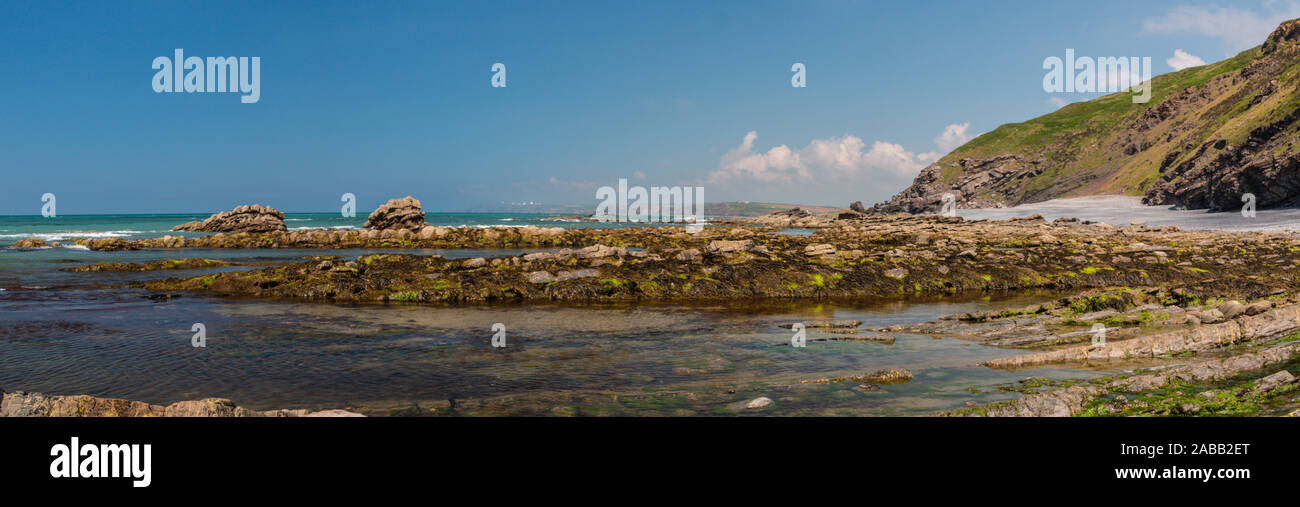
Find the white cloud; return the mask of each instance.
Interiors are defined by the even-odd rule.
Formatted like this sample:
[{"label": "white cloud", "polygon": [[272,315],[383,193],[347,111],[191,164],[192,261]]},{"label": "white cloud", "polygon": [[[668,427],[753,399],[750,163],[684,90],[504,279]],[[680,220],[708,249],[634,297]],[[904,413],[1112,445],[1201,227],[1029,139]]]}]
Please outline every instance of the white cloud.
[{"label": "white cloud", "polygon": [[720,169],[710,174],[709,178],[710,182],[719,182],[731,179],[752,179],[764,182],[776,182],[791,183],[795,178],[807,179],[810,173],[799,159],[799,155],[784,144],[773,148],[764,153],[754,153],[753,145],[758,133],[750,130],[744,137],[741,145],[725,153],[720,162]]},{"label": "white cloud", "polygon": [[1205,65],[1205,61],[1199,57],[1186,52],[1181,49],[1175,49],[1173,56],[1165,60],[1167,64],[1176,70],[1182,70],[1186,68]]},{"label": "white cloud", "polygon": [[1059,109],[1059,108],[1063,107],[1070,102],[1058,96],[1052,96],[1048,98],[1048,102],[1054,106]]},{"label": "white cloud", "polygon": [[952,124],[947,126],[941,135],[935,138],[935,143],[944,153],[949,152],[966,143],[972,138],[965,133],[971,124],[968,122],[960,124]]},{"label": "white cloud", "polygon": [[813,140],[804,148],[794,149],[782,144],[762,152],[754,149],[757,132],[747,132],[739,146],[730,150],[721,158],[718,169],[709,175],[708,184],[721,186],[729,182],[747,180],[765,183],[791,184],[820,180],[850,182],[881,176],[892,179],[913,177],[925,166],[936,161],[944,154],[970,140],[968,123],[948,125],[934,141],[940,150],[921,153],[910,152],[900,144],[883,141],[874,141],[868,149],[863,139],[850,135]]},{"label": "white cloud", "polygon": [[1284,10],[1270,8],[1270,12],[1263,13],[1229,7],[1179,6],[1168,11],[1164,16],[1145,20],[1143,26],[1144,30],[1151,33],[1192,33],[1220,39],[1230,51],[1237,52],[1261,44],[1280,23],[1287,20],[1300,17],[1300,4],[1289,2]]}]

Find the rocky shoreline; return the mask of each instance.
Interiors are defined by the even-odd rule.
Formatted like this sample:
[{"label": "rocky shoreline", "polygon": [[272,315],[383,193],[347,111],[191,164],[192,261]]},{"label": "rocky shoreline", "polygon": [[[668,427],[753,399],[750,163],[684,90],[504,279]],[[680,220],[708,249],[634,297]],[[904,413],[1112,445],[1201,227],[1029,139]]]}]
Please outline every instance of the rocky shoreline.
[{"label": "rocky shoreline", "polygon": [[[1054,303],[993,313],[956,315],[939,321],[878,329],[877,332],[905,332],[951,336],[1006,347],[1049,351],[1010,356],[981,363],[984,367],[1013,370],[1047,364],[1089,366],[1113,363],[1137,365],[1131,373],[1080,385],[1037,384],[1019,399],[943,413],[962,416],[1191,415],[1204,410],[1209,415],[1259,415],[1264,403],[1288,408],[1290,415],[1300,415],[1300,387],[1291,371],[1300,368],[1300,305],[1292,296],[1280,294],[1248,305],[1233,301],[1206,304],[1190,300],[1179,306],[1176,293],[1141,299],[1141,294],[1122,292],[1074,296]],[[1107,326],[1104,341],[1093,340],[1098,325]],[[1163,299],[1170,304],[1144,303]],[[1180,400],[1172,409],[1170,399]]]},{"label": "rocky shoreline", "polygon": [[[1261,405],[1272,403],[1286,407],[1288,416],[1300,416],[1297,378],[1286,367],[1295,368],[1300,360],[1300,342],[1284,341],[1253,352],[1233,355],[1226,358],[1197,361],[1115,379],[1031,393],[1014,400],[939,414],[946,416],[1030,417],[1153,415],[1158,416],[1183,415],[1261,416]],[[1272,372],[1254,379],[1243,376],[1253,373]]]},{"label": "rocky shoreline", "polygon": [[[1300,236],[1287,232],[1182,231],[1175,227],[1113,226],[1062,219],[1050,223],[1039,216],[991,222],[933,215],[805,214],[794,210],[690,232],[681,227],[633,227],[609,229],[411,227],[410,212],[398,229],[217,234],[200,238],[88,239],[99,250],[196,247],[243,248],[347,248],[546,249],[529,253],[464,259],[393,253],[365,255],[356,258],[324,257],[262,265],[255,269],[144,281],[129,286],[160,294],[191,292],[228,296],[315,301],[470,305],[494,302],[708,301],[758,299],[905,299],[911,297],[1040,290],[1067,295],[1056,301],[989,314],[959,315],[935,321],[872,330],[872,340],[891,341],[896,333],[952,336],[1028,352],[982,363],[989,368],[1014,369],[1047,364],[1086,365],[1102,361],[1146,361],[1131,374],[1097,383],[1037,386],[1016,400],[951,412],[945,415],[1102,415],[1138,413],[1161,404],[1154,400],[1140,407],[1115,400],[1126,395],[1186,397],[1162,392],[1172,385],[1235,382],[1241,384],[1204,399],[1181,402],[1188,407],[1228,405],[1239,412],[1258,414],[1262,404],[1300,404],[1287,377],[1300,349],[1290,344],[1300,331],[1300,278],[1293,272],[1300,263]],[[256,412],[222,408],[196,412],[194,406],[121,408],[119,399],[98,412],[149,415],[207,413],[283,416],[282,411]],[[74,269],[86,271],[155,270],[210,267],[206,259],[178,259],[141,264],[107,263]],[[1271,369],[1273,388],[1262,390],[1233,376]],[[68,415],[78,405],[69,399],[44,404]],[[783,233],[784,228],[801,224],[815,230],[805,236]],[[873,377],[865,374],[801,382],[859,381]],[[1098,324],[1107,332],[1103,347],[1090,342]],[[828,321],[828,330],[857,323]]]},{"label": "rocky shoreline", "polygon": [[302,409],[257,411],[238,406],[228,399],[216,398],[176,402],[165,406],[149,404],[143,402],[83,395],[67,396],[25,392],[21,391],[6,393],[0,389],[0,417],[364,417],[357,413],[338,409],[314,411]]}]

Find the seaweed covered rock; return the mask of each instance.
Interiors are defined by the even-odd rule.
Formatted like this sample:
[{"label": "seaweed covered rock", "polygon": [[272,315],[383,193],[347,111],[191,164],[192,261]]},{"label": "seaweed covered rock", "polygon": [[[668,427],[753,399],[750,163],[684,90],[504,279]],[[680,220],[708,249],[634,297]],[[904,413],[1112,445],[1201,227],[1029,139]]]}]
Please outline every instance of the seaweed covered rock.
[{"label": "seaweed covered rock", "polygon": [[215,214],[202,221],[194,221],[176,226],[171,230],[195,232],[245,232],[260,233],[286,231],[283,213],[271,207],[254,204],[240,206],[228,211]]},{"label": "seaweed covered rock", "polygon": [[405,229],[413,231],[419,231],[425,226],[424,217],[420,201],[410,196],[399,199],[393,199],[380,206],[369,215],[364,227],[370,229],[378,230],[399,229]]}]

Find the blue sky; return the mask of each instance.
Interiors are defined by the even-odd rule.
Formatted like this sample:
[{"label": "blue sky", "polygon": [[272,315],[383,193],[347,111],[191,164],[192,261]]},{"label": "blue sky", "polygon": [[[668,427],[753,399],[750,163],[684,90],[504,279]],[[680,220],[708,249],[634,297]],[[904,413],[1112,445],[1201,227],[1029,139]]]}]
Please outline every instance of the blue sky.
[{"label": "blue sky", "polygon": [[[1261,42],[1279,20],[1300,17],[1300,5],[1289,2],[864,2],[337,2],[11,2],[0,3],[0,171],[0,214],[38,214],[44,192],[57,194],[59,214],[142,212],[215,212],[253,201],[289,211],[335,211],[344,192],[356,193],[363,214],[387,198],[414,195],[431,211],[486,209],[511,201],[596,205],[595,188],[626,178],[639,185],[700,185],[709,201],[754,200],[832,205],[883,200],[904,187],[927,161],[974,135],[1059,108],[1042,88],[1042,60],[1071,48],[1083,56],[1152,56],[1155,75],[1174,70],[1167,61],[1177,49],[1211,63]],[[261,100],[241,105],[237,94],[154,93],[152,60],[177,49],[189,56],[260,56]],[[792,88],[790,66],[799,61],[807,67],[807,88]],[[507,87],[492,88],[492,63],[507,65]],[[1055,100],[1083,100],[1091,96],[1075,94]]]}]

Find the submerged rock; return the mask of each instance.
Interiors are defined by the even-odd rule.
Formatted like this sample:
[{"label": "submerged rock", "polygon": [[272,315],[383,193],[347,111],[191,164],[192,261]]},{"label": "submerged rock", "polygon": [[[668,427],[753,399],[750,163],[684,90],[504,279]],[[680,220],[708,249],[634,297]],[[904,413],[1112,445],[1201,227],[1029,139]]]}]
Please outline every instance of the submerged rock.
[{"label": "submerged rock", "polygon": [[898,368],[886,368],[863,374],[807,380],[800,381],[803,383],[824,384],[851,381],[863,384],[896,384],[905,383],[911,380],[913,376],[909,370]]},{"label": "submerged rock", "polygon": [[852,380],[864,383],[885,384],[904,383],[910,381],[913,377],[912,373],[906,369],[898,368],[889,368],[875,371],[864,375],[851,377]]},{"label": "submerged rock", "polygon": [[[806,328],[856,328],[861,325],[861,321],[846,319],[841,319],[837,320],[815,320],[802,322]],[[788,329],[792,328],[792,324],[785,324],[780,326]]]},{"label": "submerged rock", "polygon": [[189,222],[173,227],[171,230],[197,232],[240,232],[261,233],[286,231],[283,213],[271,207],[254,204],[240,206],[228,211],[214,214],[204,220]]}]

